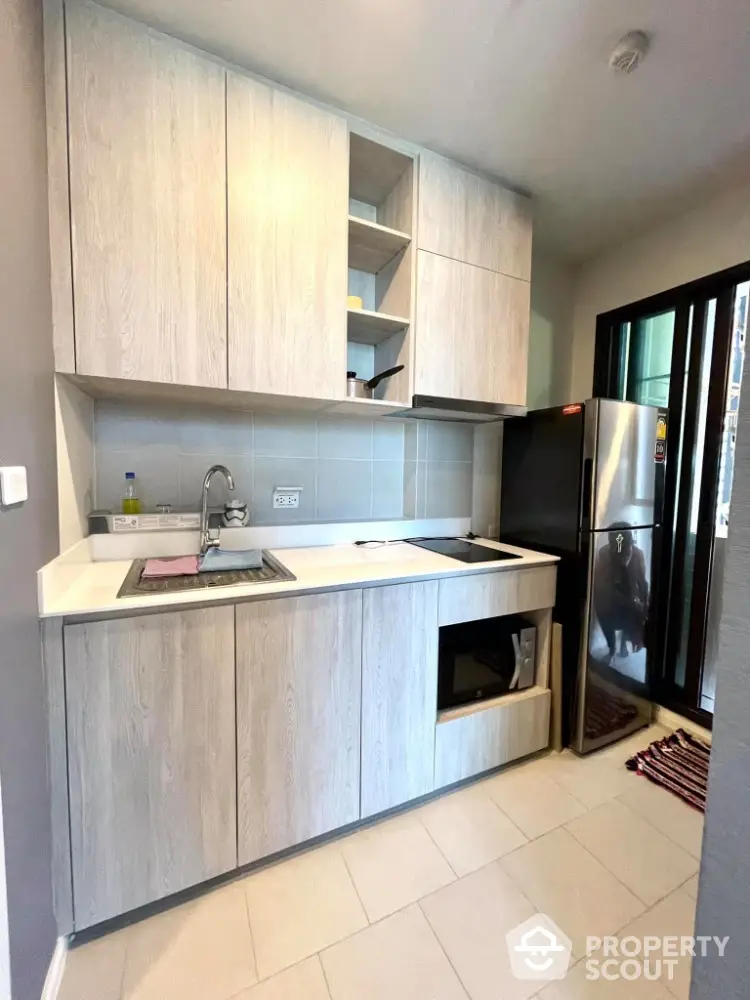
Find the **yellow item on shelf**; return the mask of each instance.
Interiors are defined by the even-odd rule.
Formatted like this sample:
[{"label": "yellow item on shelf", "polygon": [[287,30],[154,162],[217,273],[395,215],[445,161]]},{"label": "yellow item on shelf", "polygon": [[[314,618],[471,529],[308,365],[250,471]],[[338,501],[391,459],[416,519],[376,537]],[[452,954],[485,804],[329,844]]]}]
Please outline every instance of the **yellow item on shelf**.
[{"label": "yellow item on shelf", "polygon": [[352,295],[347,296],[347,308],[351,309],[362,310],[363,308],[363,300],[360,296]]}]

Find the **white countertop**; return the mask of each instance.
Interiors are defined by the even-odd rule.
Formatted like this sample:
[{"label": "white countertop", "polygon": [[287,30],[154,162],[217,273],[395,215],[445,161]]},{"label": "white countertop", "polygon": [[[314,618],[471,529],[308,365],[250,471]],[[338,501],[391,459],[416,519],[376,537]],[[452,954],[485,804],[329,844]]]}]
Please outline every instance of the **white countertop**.
[{"label": "white countertop", "polygon": [[53,586],[48,583],[40,587],[40,618],[83,616],[133,612],[145,609],[168,609],[200,604],[235,602],[282,594],[291,595],[342,588],[414,581],[480,573],[513,571],[556,563],[558,558],[480,538],[475,543],[518,554],[521,558],[507,561],[467,564],[404,542],[394,542],[378,547],[357,546],[351,543],[295,548],[277,548],[267,550],[295,576],[297,580],[258,584],[236,585],[176,593],[117,598],[117,594],[133,560],[101,561],[66,561],[63,573],[56,573]]}]

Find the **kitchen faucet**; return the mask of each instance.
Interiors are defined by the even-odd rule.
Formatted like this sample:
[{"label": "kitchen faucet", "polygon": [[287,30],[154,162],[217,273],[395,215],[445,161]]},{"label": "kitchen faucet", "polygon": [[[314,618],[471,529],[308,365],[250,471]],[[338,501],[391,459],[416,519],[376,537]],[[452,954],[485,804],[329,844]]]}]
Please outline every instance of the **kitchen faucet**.
[{"label": "kitchen faucet", "polygon": [[233,491],[235,487],[234,479],[230,471],[223,465],[218,464],[211,467],[207,472],[203,481],[200,532],[201,538],[200,555],[204,557],[208,549],[219,545],[219,537],[211,538],[208,523],[208,494],[211,482],[215,473],[221,473],[225,478],[228,488]]}]

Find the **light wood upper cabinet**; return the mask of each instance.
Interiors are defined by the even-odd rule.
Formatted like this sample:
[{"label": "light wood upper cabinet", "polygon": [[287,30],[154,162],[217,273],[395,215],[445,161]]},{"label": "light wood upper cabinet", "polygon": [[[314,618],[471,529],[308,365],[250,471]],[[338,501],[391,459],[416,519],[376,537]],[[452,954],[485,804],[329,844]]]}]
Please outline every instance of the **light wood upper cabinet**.
[{"label": "light wood upper cabinet", "polygon": [[238,845],[240,866],[359,819],[362,604],[361,589],[334,593],[247,603],[236,608],[238,780]]},{"label": "light wood upper cabinet", "polygon": [[420,249],[530,281],[532,225],[529,199],[481,177],[451,161],[430,152],[420,154],[420,185],[418,243]]},{"label": "light wood upper cabinet", "polygon": [[363,595],[362,725],[362,816],[367,817],[428,793],[433,789],[434,747],[437,706],[438,630],[438,582],[433,581],[367,589]]},{"label": "light wood upper cabinet", "polygon": [[76,357],[76,370],[82,374],[217,387],[226,386],[225,70],[172,40],[100,7],[76,2],[67,6],[69,153]]},{"label": "light wood upper cabinet", "polygon": [[345,120],[255,80],[229,72],[227,82],[229,301],[229,384],[231,388],[316,398],[339,398],[345,395],[348,216],[348,134]]},{"label": "light wood upper cabinet", "polygon": [[417,269],[415,393],[488,402],[526,405],[526,394],[530,293],[530,283],[497,272],[419,250]]},{"label": "light wood upper cabinet", "polygon": [[66,626],[64,630],[71,839],[75,925],[79,930],[236,868],[236,790],[234,608],[224,607]]}]

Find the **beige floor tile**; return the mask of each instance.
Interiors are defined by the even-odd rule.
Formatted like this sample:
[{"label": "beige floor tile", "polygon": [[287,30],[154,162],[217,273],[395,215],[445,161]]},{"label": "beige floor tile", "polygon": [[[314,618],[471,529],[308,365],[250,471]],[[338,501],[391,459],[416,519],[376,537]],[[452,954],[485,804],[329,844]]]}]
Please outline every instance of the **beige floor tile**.
[{"label": "beige floor tile", "polygon": [[596,755],[584,757],[579,757],[568,750],[560,754],[553,753],[538,762],[539,769],[549,776],[587,808],[593,808],[629,791],[638,780],[637,776],[627,770],[621,763]]},{"label": "beige floor tile", "polygon": [[[619,932],[620,938],[632,935],[639,938],[654,935],[661,937],[667,936],[688,937],[694,934],[696,902],[683,887],[667,897]],[[665,968],[661,981],[678,1000],[689,1000],[692,960],[688,955],[679,959],[674,974],[674,978],[670,979]]]},{"label": "beige floor tile", "polygon": [[702,813],[665,789],[642,777],[637,777],[631,788],[624,794],[620,795],[620,800],[698,860],[701,856],[704,821],[704,817]]},{"label": "beige floor tile", "polygon": [[251,876],[243,882],[247,898],[259,977],[263,979],[299,962],[367,925],[367,920],[340,852],[334,844],[281,863]]},{"label": "beige floor tile", "polygon": [[283,971],[251,988],[236,995],[230,1000],[330,1000],[330,996],[318,955],[314,956],[296,965]]},{"label": "beige floor tile", "polygon": [[125,960],[126,932],[120,931],[83,945],[70,949],[66,957],[63,979],[57,1000],[119,1000],[121,993]]},{"label": "beige floor tile", "polygon": [[567,828],[594,856],[647,905],[651,905],[679,887],[698,869],[698,861],[621,802],[616,800],[599,807],[586,815],[569,823]]},{"label": "beige floor tile", "polygon": [[536,763],[529,766],[517,768],[483,782],[480,786],[523,833],[530,839],[538,837],[585,813],[585,807],[568,792],[548,776]]},{"label": "beige floor tile", "polygon": [[455,880],[456,876],[420,821],[410,814],[388,820],[360,832],[341,842],[341,849],[360,897],[370,920],[375,921],[396,911]]},{"label": "beige floor tile", "polygon": [[645,748],[651,743],[670,735],[670,730],[657,725],[652,725],[592,755],[592,759],[606,760],[610,762],[625,765],[626,761],[638,751]]},{"label": "beige floor tile", "polygon": [[448,795],[418,810],[414,815],[422,821],[433,839],[456,873],[460,876],[470,873],[526,843],[527,839],[481,788],[474,786]]},{"label": "beige floor tile", "polygon": [[126,955],[123,1000],[223,1000],[256,982],[256,974],[252,941],[244,894],[240,886],[233,885],[213,892],[197,901],[166,912],[132,926],[127,932]]},{"label": "beige floor tile", "polygon": [[537,910],[496,862],[421,900],[420,905],[472,1000],[525,1000],[538,989],[538,983],[522,982],[513,976],[505,943],[506,933],[534,915]]},{"label": "beige floor tile", "polygon": [[466,1000],[466,994],[419,906],[412,906],[397,913],[323,952],[321,958],[333,1000]]},{"label": "beige floor tile", "polygon": [[633,981],[622,979],[611,981],[601,978],[595,981],[587,978],[585,960],[572,968],[564,980],[551,983],[538,994],[539,1000],[674,1000],[663,984],[641,978]]},{"label": "beige floor tile", "polygon": [[645,910],[645,905],[627,889],[565,829],[556,830],[510,854],[496,863],[503,867],[539,911],[550,916],[571,939],[575,957],[584,957],[587,936],[610,935]]}]

